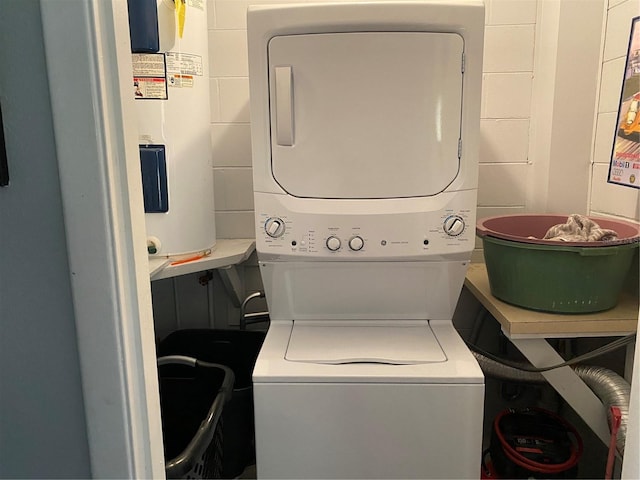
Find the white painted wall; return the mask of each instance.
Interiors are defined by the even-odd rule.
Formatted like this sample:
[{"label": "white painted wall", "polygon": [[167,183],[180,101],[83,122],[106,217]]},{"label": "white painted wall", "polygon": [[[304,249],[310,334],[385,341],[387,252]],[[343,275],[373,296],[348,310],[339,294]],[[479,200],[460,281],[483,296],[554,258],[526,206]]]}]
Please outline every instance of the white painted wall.
[{"label": "white painted wall", "polygon": [[534,70],[537,5],[536,0],[528,0],[516,3],[502,0],[493,0],[486,3],[482,101],[481,116],[478,218],[501,214],[523,212],[526,208],[526,184],[528,176],[528,152]]},{"label": "white painted wall", "polygon": [[598,74],[600,67],[600,50],[605,0],[544,0],[539,3],[539,28],[536,73],[535,106],[533,112],[531,152],[532,180],[529,184],[529,208],[531,212],[568,213],[587,214],[587,203],[590,174],[591,137],[594,123],[594,108],[598,87]]},{"label": "white painted wall", "polygon": [[606,183],[616,128],[617,114],[632,18],[640,15],[640,0],[609,0],[604,34],[600,75],[600,84],[596,115],[596,125],[591,170],[591,193],[589,205],[589,213],[595,215],[610,215],[631,219],[640,220],[639,190],[618,185]]},{"label": "white painted wall", "polygon": [[[594,215],[604,215],[636,220],[640,220],[640,211],[639,190],[617,185],[606,183],[614,136],[616,131],[617,112],[632,18],[640,15],[640,0],[608,0],[603,41],[599,97],[596,112],[596,126],[592,159],[591,192],[589,206],[589,212]],[[633,364],[633,376],[627,439],[625,456],[622,468],[622,479],[640,479],[640,462],[637,453],[640,448],[640,347],[636,340],[636,348]],[[635,269],[640,268],[636,263]]]}]

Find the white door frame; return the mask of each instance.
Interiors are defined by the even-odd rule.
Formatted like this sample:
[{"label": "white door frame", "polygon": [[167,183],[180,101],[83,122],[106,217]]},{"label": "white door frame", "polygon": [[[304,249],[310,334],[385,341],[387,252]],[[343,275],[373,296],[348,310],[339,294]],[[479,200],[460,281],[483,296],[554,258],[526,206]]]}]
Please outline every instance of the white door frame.
[{"label": "white door frame", "polygon": [[64,213],[92,471],[93,478],[164,478],[164,465],[152,309],[134,106],[127,7],[127,0],[41,0],[42,22]]}]

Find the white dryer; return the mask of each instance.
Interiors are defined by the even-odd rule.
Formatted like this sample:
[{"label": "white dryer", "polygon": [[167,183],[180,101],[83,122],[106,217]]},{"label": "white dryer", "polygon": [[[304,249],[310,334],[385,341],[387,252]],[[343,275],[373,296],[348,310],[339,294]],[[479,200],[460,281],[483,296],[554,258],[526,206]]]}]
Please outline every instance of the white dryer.
[{"label": "white dryer", "polygon": [[249,7],[248,32],[257,253],[272,323],[253,372],[258,478],[478,478],[480,470],[484,387],[482,372],[453,327],[451,321],[474,245],[484,8],[481,0],[333,3]]}]

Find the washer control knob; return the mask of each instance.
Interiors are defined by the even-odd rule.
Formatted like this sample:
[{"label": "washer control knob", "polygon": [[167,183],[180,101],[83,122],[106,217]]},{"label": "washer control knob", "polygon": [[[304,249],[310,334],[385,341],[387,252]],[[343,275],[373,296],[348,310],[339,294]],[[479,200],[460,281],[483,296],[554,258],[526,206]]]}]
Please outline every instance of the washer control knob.
[{"label": "washer control knob", "polygon": [[341,243],[340,239],[334,236],[329,236],[331,237],[327,238],[326,243],[327,248],[331,251],[337,251],[341,247]]},{"label": "washer control knob", "polygon": [[358,251],[362,249],[364,245],[364,241],[363,240],[360,236],[353,236],[349,241],[349,248],[354,251]]},{"label": "washer control knob", "polygon": [[463,218],[457,215],[451,215],[445,219],[443,227],[446,234],[450,236],[458,236],[464,231],[465,227],[465,223]]},{"label": "washer control knob", "polygon": [[285,231],[285,224],[283,220],[277,217],[272,217],[267,220],[264,227],[266,232],[270,237],[275,238],[281,237]]}]

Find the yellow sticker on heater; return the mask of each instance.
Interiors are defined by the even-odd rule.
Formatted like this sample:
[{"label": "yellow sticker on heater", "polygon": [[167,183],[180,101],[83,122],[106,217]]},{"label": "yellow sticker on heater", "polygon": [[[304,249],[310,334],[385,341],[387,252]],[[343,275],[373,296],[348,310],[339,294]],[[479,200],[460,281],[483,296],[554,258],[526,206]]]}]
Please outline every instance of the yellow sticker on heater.
[{"label": "yellow sticker on heater", "polygon": [[178,23],[178,30],[179,38],[182,38],[184,29],[185,18],[186,14],[186,0],[174,0],[175,2],[177,19]]}]

